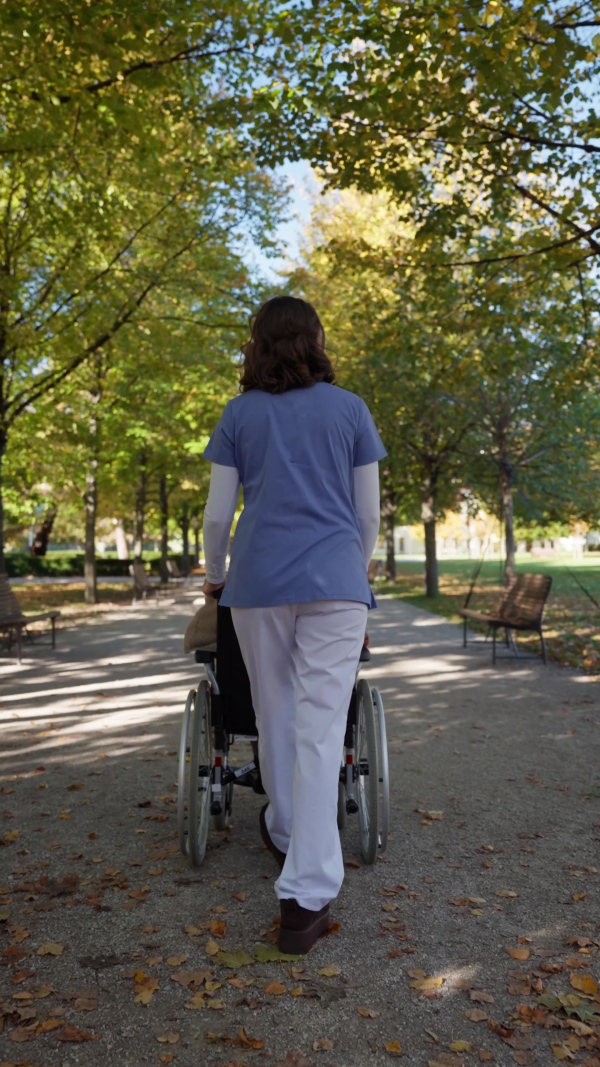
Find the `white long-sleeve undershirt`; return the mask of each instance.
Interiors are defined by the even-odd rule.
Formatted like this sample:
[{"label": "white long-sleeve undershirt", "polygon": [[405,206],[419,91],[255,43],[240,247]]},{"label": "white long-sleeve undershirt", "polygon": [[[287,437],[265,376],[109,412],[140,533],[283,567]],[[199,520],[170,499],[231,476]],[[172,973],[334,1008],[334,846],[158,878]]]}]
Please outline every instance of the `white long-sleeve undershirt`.
[{"label": "white long-sleeve undershirt", "polygon": [[[206,577],[211,584],[218,584],[225,581],[226,571],[226,560],[228,552],[231,527],[239,496],[240,483],[237,469],[233,467],[212,463],[209,493],[203,520],[203,535]],[[371,559],[379,531],[380,515],[379,464],[375,462],[354,468],[354,502],[366,566]]]}]

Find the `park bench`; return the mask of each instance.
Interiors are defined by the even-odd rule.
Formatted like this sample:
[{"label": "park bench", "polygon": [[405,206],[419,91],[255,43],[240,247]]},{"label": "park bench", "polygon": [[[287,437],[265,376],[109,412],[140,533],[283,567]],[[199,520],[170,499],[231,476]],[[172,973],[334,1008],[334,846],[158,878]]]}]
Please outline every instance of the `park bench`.
[{"label": "park bench", "polygon": [[176,560],[168,559],[166,563],[166,566],[168,574],[168,579],[170,583],[181,584],[186,584],[190,582],[190,577],[183,574]]},{"label": "park bench", "polygon": [[536,632],[540,637],[543,659],[543,663],[547,662],[545,643],[542,630],[542,619],[544,607],[552,585],[552,578],[546,575],[525,573],[511,579],[503,590],[493,610],[488,613],[475,611],[467,607],[469,598],[459,613],[463,620],[463,647],[467,647],[467,624],[469,619],[486,624],[492,631],[492,663],[496,664],[496,638],[498,629],[504,629],[507,647],[511,639],[516,656],[518,652],[511,631]]},{"label": "park bench", "polygon": [[135,562],[129,565],[129,572],[133,579],[133,586],[134,586],[132,603],[134,603],[139,599],[146,599],[148,592],[152,592],[158,601],[161,584],[160,579],[153,579],[147,573],[142,562]]},{"label": "park bench", "polygon": [[22,656],[22,643],[23,633],[32,643],[35,635],[28,629],[31,624],[38,621],[51,620],[51,640],[52,648],[55,648],[55,640],[56,620],[60,615],[60,611],[51,611],[30,615],[24,615],[12,590],[6,575],[0,573],[0,631],[4,636],[9,654],[15,639],[17,647],[17,659],[21,664]]}]

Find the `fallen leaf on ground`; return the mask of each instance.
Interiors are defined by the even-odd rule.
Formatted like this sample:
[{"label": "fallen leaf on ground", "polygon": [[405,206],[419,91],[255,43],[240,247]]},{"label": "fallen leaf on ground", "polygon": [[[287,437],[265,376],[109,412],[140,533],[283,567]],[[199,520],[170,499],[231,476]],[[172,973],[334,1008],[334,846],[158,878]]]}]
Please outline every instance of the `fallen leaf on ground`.
[{"label": "fallen leaf on ground", "polygon": [[396,1040],[385,1043],[385,1049],[388,1054],[392,1056],[400,1056],[402,1053],[402,1047],[397,1040]]},{"label": "fallen leaf on ground", "polygon": [[487,1019],[487,1012],[480,1009],[471,1009],[465,1012],[465,1017],[469,1020],[474,1022],[478,1022],[483,1021]]},{"label": "fallen leaf on ground", "polygon": [[206,945],[205,949],[206,953],[210,956],[214,956],[220,951],[217,943],[213,939],[209,939]]},{"label": "fallen leaf on ground", "polygon": [[317,1051],[328,1051],[332,1050],[334,1046],[333,1042],[329,1039],[325,1037],[314,1041],[312,1045],[312,1050],[316,1052]]},{"label": "fallen leaf on ground", "polygon": [[463,1053],[463,1052],[467,1053],[475,1050],[475,1046],[467,1040],[455,1040],[450,1043],[449,1048],[454,1052]]},{"label": "fallen leaf on ground", "polygon": [[285,961],[294,962],[302,959],[302,955],[284,954],[280,949],[275,946],[269,946],[262,944],[258,944],[255,948],[255,957],[258,962],[276,962],[281,960]]},{"label": "fallen leaf on ground", "polygon": [[265,991],[267,994],[276,996],[281,995],[286,992],[286,987],[281,983],[275,980],[273,980],[265,987]]},{"label": "fallen leaf on ground", "polygon": [[428,1060],[428,1067],[464,1067],[464,1060],[461,1056],[450,1053],[440,1052],[434,1060]]},{"label": "fallen leaf on ground", "polygon": [[420,978],[410,983],[410,987],[418,991],[430,990],[440,988],[443,984],[443,977],[428,976],[430,977]]},{"label": "fallen leaf on ground", "polygon": [[339,975],[341,972],[341,968],[336,965],[327,965],[327,966],[320,968],[317,973],[321,976],[326,977],[333,977]]},{"label": "fallen leaf on ground", "polygon": [[570,974],[570,983],[573,988],[588,995],[595,996],[598,992],[598,985],[592,977],[588,975],[584,975]]},{"label": "fallen leaf on ground", "polygon": [[66,1025],[66,1019],[54,1018],[52,1019],[48,1019],[41,1022],[37,1029],[37,1034],[43,1034]]},{"label": "fallen leaf on ground", "polygon": [[[250,965],[256,962],[256,958],[248,954],[245,950],[242,949],[236,952],[226,952],[219,950],[218,955],[213,957],[215,962],[226,967],[236,970],[241,967]],[[295,959],[299,957],[292,957]]]},{"label": "fallen leaf on ground", "polygon": [[362,1017],[367,1018],[376,1018],[380,1016],[380,1011],[367,1007],[358,1007],[356,1010],[358,1014]]},{"label": "fallen leaf on ground", "polygon": [[157,979],[145,976],[140,980],[135,982],[134,989],[137,994],[133,1002],[140,1003],[146,1005],[150,1004],[156,991],[159,987]]},{"label": "fallen leaf on ground", "polygon": [[238,1030],[238,1036],[240,1043],[244,1046],[254,1049],[262,1049],[264,1046],[264,1041],[261,1039],[251,1037],[247,1035],[243,1027]]},{"label": "fallen leaf on ground", "polygon": [[61,956],[64,950],[64,945],[55,943],[45,943],[39,947],[36,954],[40,956],[46,955]]},{"label": "fallen leaf on ground", "polygon": [[159,1043],[176,1044],[180,1039],[180,1034],[172,1031],[168,1031],[163,1034],[156,1037]]},{"label": "fallen leaf on ground", "polygon": [[73,1025],[68,1025],[56,1035],[57,1040],[61,1041],[79,1043],[87,1041],[98,1040],[98,1035],[79,1029]]},{"label": "fallen leaf on ground", "polygon": [[508,955],[517,960],[524,961],[528,959],[530,955],[530,950],[526,948],[516,948],[508,947],[504,949]]},{"label": "fallen leaf on ground", "polygon": [[494,1003],[494,996],[483,991],[471,990],[469,993],[469,999],[475,1002]]},{"label": "fallen leaf on ground", "polygon": [[168,957],[166,961],[168,966],[181,966],[188,959],[188,955],[182,955],[178,956],[174,956]]},{"label": "fallen leaf on ground", "polygon": [[237,900],[241,902],[244,902],[246,898],[246,893],[241,891],[232,894],[232,897]]},{"label": "fallen leaf on ground", "polygon": [[[215,937],[222,939],[226,936],[226,922],[221,920],[214,920],[210,925],[210,933]],[[208,952],[208,945],[207,950]]]},{"label": "fallen leaf on ground", "polygon": [[563,1044],[555,1043],[550,1046],[556,1059],[561,1060],[572,1060],[575,1058],[573,1052]]}]

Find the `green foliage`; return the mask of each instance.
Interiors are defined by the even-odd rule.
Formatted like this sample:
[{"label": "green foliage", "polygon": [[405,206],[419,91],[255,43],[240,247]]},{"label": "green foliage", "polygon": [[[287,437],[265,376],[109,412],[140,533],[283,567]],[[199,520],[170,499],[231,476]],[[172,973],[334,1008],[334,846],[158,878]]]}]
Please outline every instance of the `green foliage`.
[{"label": "green foliage", "polygon": [[[287,77],[265,94],[265,108],[256,128],[262,138],[264,159],[303,156],[322,168],[331,186],[391,191],[405,217],[415,221],[422,248],[435,263],[442,243],[461,237],[468,260],[526,256],[550,249],[558,250],[571,262],[598,255],[596,204],[600,159],[597,95],[600,60],[600,6],[595,0],[581,7],[564,0],[520,0],[515,4],[497,0],[428,0],[391,6],[387,0],[373,0],[361,5],[345,0],[299,8],[286,27]],[[528,222],[496,230],[496,241],[481,254],[479,239],[490,222],[508,218],[517,209],[527,208]]]}]

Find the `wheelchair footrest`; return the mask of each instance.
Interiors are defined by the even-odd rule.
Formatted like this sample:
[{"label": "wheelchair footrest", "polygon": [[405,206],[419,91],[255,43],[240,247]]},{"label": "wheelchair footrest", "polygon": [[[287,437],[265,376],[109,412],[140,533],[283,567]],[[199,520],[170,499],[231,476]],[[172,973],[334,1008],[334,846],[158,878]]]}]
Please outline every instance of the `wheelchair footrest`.
[{"label": "wheelchair footrest", "polygon": [[356,814],[358,811],[358,805],[354,797],[346,800],[346,810],[348,814]]},{"label": "wheelchair footrest", "polygon": [[216,800],[211,803],[210,811],[211,815],[216,816],[222,814],[222,805],[220,800]]}]

